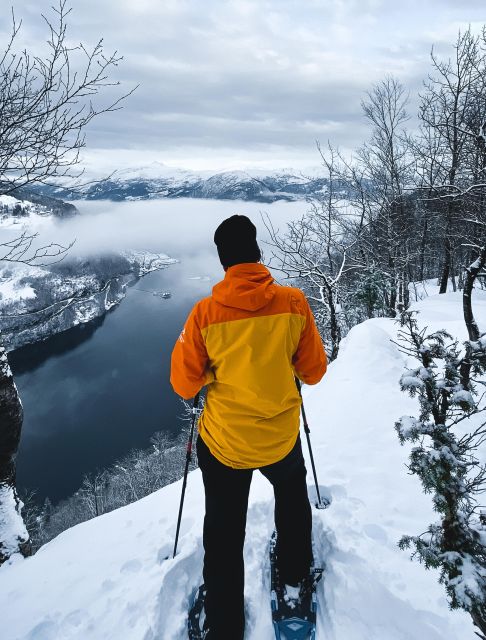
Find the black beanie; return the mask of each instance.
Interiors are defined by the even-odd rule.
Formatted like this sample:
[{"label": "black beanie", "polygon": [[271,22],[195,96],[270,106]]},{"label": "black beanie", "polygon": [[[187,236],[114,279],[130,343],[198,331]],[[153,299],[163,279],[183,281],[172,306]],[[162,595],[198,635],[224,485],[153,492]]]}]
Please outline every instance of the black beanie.
[{"label": "black beanie", "polygon": [[214,236],[214,241],[217,247],[219,257],[222,265],[226,268],[242,263],[257,262],[261,259],[261,252],[256,240],[256,228],[249,218],[243,215],[233,215],[221,223],[216,230]]}]

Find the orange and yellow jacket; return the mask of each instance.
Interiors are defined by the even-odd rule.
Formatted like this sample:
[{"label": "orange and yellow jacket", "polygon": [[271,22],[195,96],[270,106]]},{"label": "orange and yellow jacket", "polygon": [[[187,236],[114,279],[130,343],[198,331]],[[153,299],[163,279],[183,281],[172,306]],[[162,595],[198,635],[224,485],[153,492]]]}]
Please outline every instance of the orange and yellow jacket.
[{"label": "orange and yellow jacket", "polygon": [[266,267],[259,263],[243,263],[227,268],[224,280],[213,286],[212,295],[196,303],[189,316],[172,353],[171,382],[175,391],[185,399],[193,397],[203,386],[208,385],[206,403],[198,424],[199,434],[214,456],[225,465],[235,468],[256,468],[276,462],[286,456],[294,446],[299,431],[301,402],[294,378],[295,374],[306,384],[316,384],[326,372],[327,358],[309,305],[301,289],[277,285]]}]

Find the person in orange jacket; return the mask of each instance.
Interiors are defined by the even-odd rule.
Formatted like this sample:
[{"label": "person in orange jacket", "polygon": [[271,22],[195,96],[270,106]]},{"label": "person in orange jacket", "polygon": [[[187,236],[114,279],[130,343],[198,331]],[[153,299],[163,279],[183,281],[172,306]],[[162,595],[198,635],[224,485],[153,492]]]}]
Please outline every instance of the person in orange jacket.
[{"label": "person in orange jacket", "polygon": [[301,289],[276,285],[268,269],[260,263],[261,253],[256,238],[256,228],[246,216],[235,215],[222,222],[216,230],[214,239],[225,274],[224,279],[213,287],[212,295],[196,303],[189,316],[173,350],[171,364],[171,383],[176,393],[188,400],[207,385],[206,403],[198,424],[197,453],[205,490],[205,513],[203,534],[204,556],[203,578],[205,586],[206,640],[242,640],[244,635],[244,575],[243,552],[249,491],[253,471],[257,469],[273,484],[275,499],[275,523],[277,534],[276,561],[283,584],[297,586],[308,576],[312,558],[311,530],[312,526],[311,509],[307,493],[306,472],[299,435],[301,399],[295,383],[295,376],[308,385],[318,383],[326,371],[327,357],[309,305]]}]

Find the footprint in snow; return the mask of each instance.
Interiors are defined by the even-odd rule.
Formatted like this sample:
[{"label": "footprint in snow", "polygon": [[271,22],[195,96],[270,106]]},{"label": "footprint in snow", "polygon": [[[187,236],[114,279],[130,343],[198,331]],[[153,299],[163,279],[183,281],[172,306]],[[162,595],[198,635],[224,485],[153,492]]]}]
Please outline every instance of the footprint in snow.
[{"label": "footprint in snow", "polygon": [[104,591],[109,591],[113,589],[116,585],[115,581],[114,581],[110,579],[107,579],[102,582],[101,586]]},{"label": "footprint in snow", "polygon": [[[321,499],[321,503],[328,503],[329,506],[332,502],[332,495],[331,488],[323,485],[319,485],[319,492]],[[317,492],[315,486],[308,486],[308,494],[311,505],[315,505],[318,501]]]},{"label": "footprint in snow", "polygon": [[165,561],[171,558],[172,558],[173,547],[173,543],[164,543],[159,549],[157,553],[157,560],[158,564],[162,564]]},{"label": "footprint in snow", "polygon": [[73,628],[78,628],[89,620],[89,614],[84,610],[80,609],[76,609],[67,614],[63,619],[61,624],[63,632],[69,632]]},{"label": "footprint in snow", "polygon": [[57,640],[59,637],[59,627],[58,623],[50,619],[46,619],[34,626],[31,630],[26,637],[26,640]]},{"label": "footprint in snow", "polygon": [[161,586],[159,594],[159,610],[154,628],[149,630],[147,640],[153,636],[159,640],[187,640],[187,615],[191,595],[196,587],[202,582],[202,561],[203,555],[202,540],[200,536],[187,539],[180,545],[178,555],[172,560],[172,553],[167,561],[161,565]]},{"label": "footprint in snow", "polygon": [[388,537],[386,532],[381,526],[374,524],[366,524],[363,528],[366,535],[370,538],[384,544],[388,543]]},{"label": "footprint in snow", "polygon": [[122,573],[136,573],[140,571],[142,567],[142,563],[141,561],[137,559],[133,559],[124,563],[120,569],[121,574]]}]

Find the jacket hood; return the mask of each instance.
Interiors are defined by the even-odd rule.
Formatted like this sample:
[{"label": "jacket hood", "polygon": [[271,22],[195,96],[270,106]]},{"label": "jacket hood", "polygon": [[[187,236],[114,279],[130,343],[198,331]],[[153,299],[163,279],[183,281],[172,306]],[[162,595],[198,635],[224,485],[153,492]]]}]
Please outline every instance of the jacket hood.
[{"label": "jacket hood", "polygon": [[268,269],[263,265],[259,263],[240,263],[227,269],[224,280],[218,283],[213,287],[212,292],[213,299],[224,305],[250,311],[256,311],[266,306],[274,296],[276,287],[272,276]]}]

